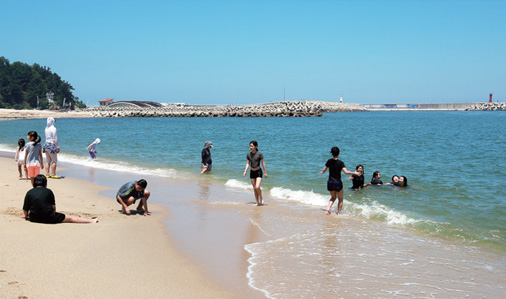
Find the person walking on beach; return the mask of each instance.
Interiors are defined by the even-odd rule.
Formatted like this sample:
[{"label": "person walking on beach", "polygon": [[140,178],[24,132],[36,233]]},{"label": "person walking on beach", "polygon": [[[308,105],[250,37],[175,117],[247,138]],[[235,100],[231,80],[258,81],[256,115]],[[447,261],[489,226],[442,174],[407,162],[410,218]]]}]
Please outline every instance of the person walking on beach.
[{"label": "person walking on beach", "polygon": [[66,215],[65,214],[56,212],[55,197],[52,191],[47,188],[47,178],[43,175],[39,174],[34,179],[34,188],[28,191],[25,196],[23,207],[23,214],[21,217],[33,222],[52,224],[61,223],[97,223],[99,218],[90,219],[86,219],[74,216]]},{"label": "person walking on beach", "polygon": [[89,145],[85,150],[88,151],[92,159],[95,160],[96,158],[96,147],[101,141],[98,137],[94,142]]},{"label": "person walking on beach", "polygon": [[204,145],[204,147],[201,154],[201,164],[202,170],[200,174],[203,174],[212,170],[212,162],[210,149],[214,146],[213,145],[211,141],[206,141]]},{"label": "person walking on beach", "polygon": [[40,144],[41,139],[35,130],[28,132],[27,140],[30,141],[26,144],[25,148],[24,169],[28,171],[28,176],[31,180],[32,186],[34,186],[34,180],[36,176],[40,173],[40,169],[44,167],[42,153],[42,147]]},{"label": "person walking on beach", "polygon": [[148,200],[150,196],[150,191],[146,190],[147,184],[147,180],[142,179],[138,181],[133,181],[125,183],[118,191],[116,197],[117,201],[122,207],[122,212],[125,214],[130,215],[131,213],[128,207],[129,206],[135,203],[136,200],[140,198],[141,200],[138,205],[136,210],[139,212],[143,212],[143,216],[147,216],[151,214],[148,210],[147,200]]},{"label": "person walking on beach", "polygon": [[257,141],[251,141],[249,145],[250,151],[247,155],[247,159],[246,166],[244,171],[243,176],[246,176],[247,171],[250,166],[251,168],[250,173],[250,177],[252,185],[253,185],[254,193],[256,201],[256,205],[263,205],[263,200],[261,188],[260,188],[262,180],[262,167],[261,169],[260,164],[262,165],[265,173],[264,175],[267,179],[267,173],[265,164],[264,159],[262,153],[258,151],[258,145]]},{"label": "person walking on beach", "polygon": [[323,169],[319,174],[324,174],[328,168],[329,170],[329,177],[327,183],[327,189],[330,193],[331,197],[327,208],[327,212],[330,216],[331,212],[331,209],[337,197],[338,199],[338,209],[337,214],[338,216],[341,212],[343,204],[343,185],[341,179],[341,171],[348,175],[359,175],[359,172],[353,172],[346,170],[344,162],[338,159],[340,153],[340,149],[336,146],[331,148],[331,153],[333,157],[327,161]]},{"label": "person walking on beach", "polygon": [[58,179],[62,177],[56,175],[57,157],[58,152],[59,153],[60,149],[58,145],[57,130],[54,125],[56,120],[52,117],[47,117],[47,126],[45,130],[45,142],[43,147],[46,155],[47,164],[46,165],[46,176],[49,178],[53,178]]},{"label": "person walking on beach", "polygon": [[[16,150],[15,159],[17,163],[18,167],[19,177],[20,181],[22,178],[22,174],[25,156],[25,140],[21,138],[21,139],[18,140],[18,146]],[[24,169],[26,180],[28,180],[28,173],[26,169]]]}]

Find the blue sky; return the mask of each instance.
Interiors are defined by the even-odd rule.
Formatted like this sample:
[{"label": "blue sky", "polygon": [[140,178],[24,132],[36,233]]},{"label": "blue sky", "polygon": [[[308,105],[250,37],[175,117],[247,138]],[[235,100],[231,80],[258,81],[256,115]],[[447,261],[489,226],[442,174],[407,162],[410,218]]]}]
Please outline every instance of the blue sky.
[{"label": "blue sky", "polygon": [[193,104],[252,104],[284,100],[311,100],[338,101],[341,92],[346,103],[425,103],[486,101],[491,91],[495,101],[506,101],[506,1],[225,1],[0,1],[2,16],[0,20],[0,54],[13,62],[35,63],[49,67],[75,88],[74,95],[90,105],[97,105],[99,100],[110,98],[117,100],[148,100],[162,102],[183,102]]}]

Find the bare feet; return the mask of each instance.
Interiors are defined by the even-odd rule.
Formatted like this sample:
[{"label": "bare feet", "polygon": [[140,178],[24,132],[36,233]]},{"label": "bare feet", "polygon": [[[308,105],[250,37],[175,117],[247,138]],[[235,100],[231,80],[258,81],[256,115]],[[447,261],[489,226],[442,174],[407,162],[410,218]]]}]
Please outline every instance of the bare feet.
[{"label": "bare feet", "polygon": [[124,214],[129,215],[131,214],[130,209],[128,208],[123,208],[122,210]]},{"label": "bare feet", "polygon": [[91,223],[98,223],[99,222],[98,218],[92,218],[93,222]]},{"label": "bare feet", "polygon": [[330,215],[331,213],[331,209],[327,209],[327,214]]}]

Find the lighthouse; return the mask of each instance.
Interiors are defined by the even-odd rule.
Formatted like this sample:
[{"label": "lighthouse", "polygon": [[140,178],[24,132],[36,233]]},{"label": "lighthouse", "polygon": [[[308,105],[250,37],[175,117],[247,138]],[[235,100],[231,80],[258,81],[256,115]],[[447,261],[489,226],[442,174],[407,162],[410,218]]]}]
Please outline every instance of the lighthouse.
[{"label": "lighthouse", "polygon": [[489,96],[489,103],[492,103],[492,93],[490,93]]},{"label": "lighthouse", "polygon": [[340,94],[340,103],[343,103],[343,96],[344,95]]}]

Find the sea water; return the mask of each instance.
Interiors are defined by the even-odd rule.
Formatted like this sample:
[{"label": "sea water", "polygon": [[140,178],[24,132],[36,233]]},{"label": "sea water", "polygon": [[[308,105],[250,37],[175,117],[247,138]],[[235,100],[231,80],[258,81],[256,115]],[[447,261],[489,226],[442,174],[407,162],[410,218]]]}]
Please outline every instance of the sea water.
[{"label": "sea water", "polygon": [[[262,183],[263,190],[272,202],[259,218],[248,217],[266,237],[265,241],[246,244],[245,248],[250,255],[247,277],[251,286],[274,298],[348,297],[357,296],[465,297],[475,295],[471,290],[479,285],[484,289],[478,294],[490,297],[504,293],[504,279],[506,244],[506,192],[501,179],[506,176],[505,144],[506,114],[502,112],[417,112],[373,112],[333,113],[315,118],[114,118],[68,119],[55,117],[61,151],[58,159],[90,167],[146,174],[168,180],[211,181],[230,191],[245,194],[220,205],[243,205],[245,197],[253,197],[249,179],[242,177],[251,140],[256,140],[265,160],[268,176]],[[383,182],[389,182],[392,175],[406,175],[410,187],[373,186],[357,191],[350,190],[351,182],[343,175],[345,202],[342,216],[321,217],[330,197],[325,185],[328,174],[319,174],[330,155],[332,145],[341,148],[340,158],[351,171],[359,164],[364,165],[367,182],[375,171],[381,171]],[[10,120],[0,122],[0,149],[13,152],[19,138],[25,138],[28,131],[35,130],[43,135],[46,120]],[[213,170],[211,175],[199,176],[201,151],[206,140],[212,141]],[[98,137],[98,161],[90,161],[84,149]],[[488,282],[476,277],[486,277],[491,286],[482,287]]]}]

